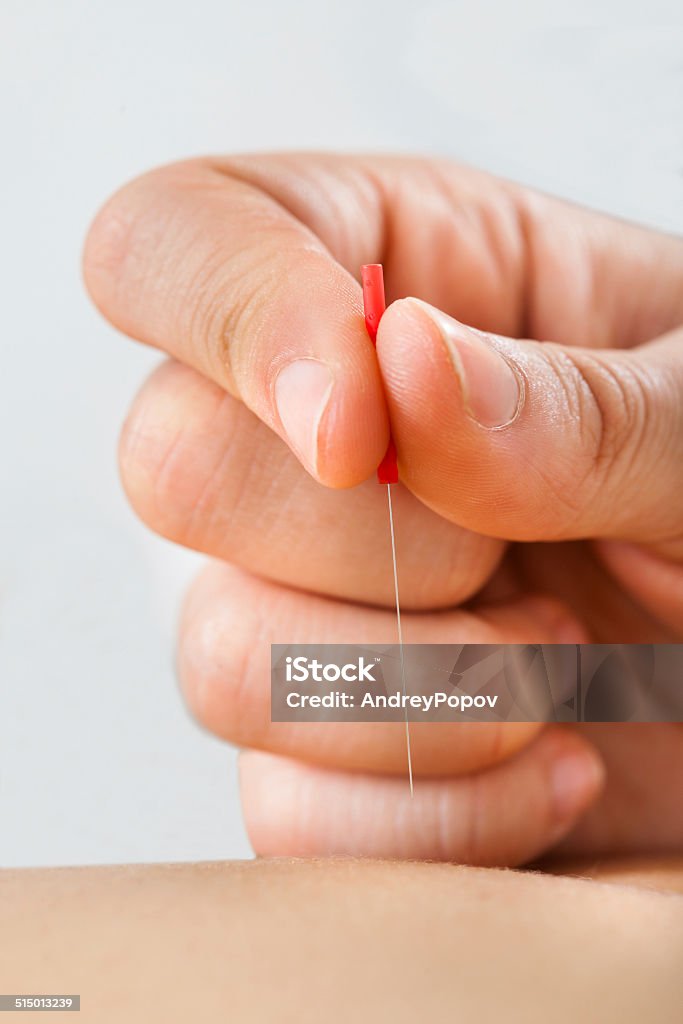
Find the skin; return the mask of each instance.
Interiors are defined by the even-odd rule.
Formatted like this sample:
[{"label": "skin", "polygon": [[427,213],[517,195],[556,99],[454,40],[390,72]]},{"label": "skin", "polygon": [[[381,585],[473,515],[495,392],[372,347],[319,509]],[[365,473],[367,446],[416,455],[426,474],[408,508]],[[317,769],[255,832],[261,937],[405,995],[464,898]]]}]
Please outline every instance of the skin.
[{"label": "skin", "polygon": [[683,897],[670,890],[671,878],[680,876],[680,863],[635,871],[624,885],[624,866],[604,867],[601,881],[429,864],[344,861],[271,861],[214,864],[8,871],[0,873],[0,957],[4,989],[19,992],[80,993],[83,1020],[174,1023],[189,1020],[233,1019],[257,1024],[279,1020],[343,1022],[354,1019],[434,1022],[463,1020],[573,1023],[598,1017],[602,1024],[626,1024],[655,1019],[661,1024],[679,1021],[683,989],[680,963],[683,946]]},{"label": "skin", "polygon": [[[683,242],[600,216],[445,161],[303,153],[192,161],[157,170],[129,184],[103,208],[90,231],[84,258],[86,283],[97,305],[118,329],[170,354],[135,401],[121,440],[121,476],[135,510],[154,530],[215,559],[188,595],[177,660],[188,704],[206,728],[250,750],[241,760],[245,816],[257,852],[446,858],[484,864],[516,864],[551,850],[575,853],[681,852],[682,729],[677,725],[590,726],[540,732],[537,727],[457,725],[414,729],[416,798],[406,801],[404,739],[401,727],[273,724],[269,722],[266,653],[270,642],[386,642],[395,639],[384,493],[370,478],[393,432],[403,481],[395,492],[405,638],[412,642],[677,642],[683,635],[683,345]],[[310,427],[308,448],[277,405],[280,371],[300,359],[328,370],[333,382],[323,413],[303,386],[297,414]],[[364,262],[383,262],[392,303],[381,321],[375,355],[364,332],[357,272]],[[520,397],[502,420],[494,366],[500,358]],[[511,786],[524,813],[505,814]],[[438,310],[450,317],[445,341]]]}]

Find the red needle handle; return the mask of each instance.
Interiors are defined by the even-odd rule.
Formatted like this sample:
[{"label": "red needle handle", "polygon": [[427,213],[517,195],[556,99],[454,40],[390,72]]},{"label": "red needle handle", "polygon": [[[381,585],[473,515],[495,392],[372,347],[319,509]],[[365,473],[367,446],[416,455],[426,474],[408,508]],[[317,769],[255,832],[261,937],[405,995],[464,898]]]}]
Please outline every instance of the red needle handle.
[{"label": "red needle handle", "polygon": [[[371,341],[375,344],[379,323],[386,306],[384,288],[383,269],[381,264],[369,264],[361,267],[365,322],[366,328]],[[396,452],[393,440],[390,438],[387,450],[377,469],[377,477],[379,482],[383,484],[397,483],[399,478]]]}]

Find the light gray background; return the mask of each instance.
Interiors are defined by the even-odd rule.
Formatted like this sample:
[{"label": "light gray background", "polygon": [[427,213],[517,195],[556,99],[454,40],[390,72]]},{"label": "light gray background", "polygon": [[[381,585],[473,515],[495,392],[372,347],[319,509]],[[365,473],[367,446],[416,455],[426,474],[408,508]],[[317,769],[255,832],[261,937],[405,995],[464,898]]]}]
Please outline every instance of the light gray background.
[{"label": "light gray background", "polygon": [[565,196],[670,230],[683,231],[683,27],[673,2],[488,3],[333,0],[238,2],[227,0],[1,0],[0,19],[2,356],[0,376],[0,864],[29,865],[249,856],[238,805],[234,753],[196,729],[180,704],[172,666],[174,623],[180,596],[199,560],[150,535],[127,509],[116,477],[115,448],[118,429],[132,394],[159,356],[118,337],[89,306],[79,281],[79,251],[89,219],[110,190],[148,166],[201,152],[300,147],[395,149],[451,154]]}]

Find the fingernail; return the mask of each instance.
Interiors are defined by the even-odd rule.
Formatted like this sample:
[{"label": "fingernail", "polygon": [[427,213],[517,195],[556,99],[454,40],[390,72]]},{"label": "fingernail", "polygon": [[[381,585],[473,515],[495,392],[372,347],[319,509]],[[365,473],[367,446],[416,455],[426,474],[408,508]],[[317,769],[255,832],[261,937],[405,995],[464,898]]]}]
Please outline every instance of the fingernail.
[{"label": "fingernail", "polygon": [[318,437],[320,422],[328,404],[333,385],[333,378],[327,366],[317,360],[305,358],[290,363],[281,370],[276,379],[274,391],[275,402],[283,430],[290,445],[309,471],[316,473],[318,457]]},{"label": "fingernail", "polygon": [[508,424],[516,417],[521,406],[523,395],[521,380],[504,357],[496,350],[486,336],[474,331],[435,308],[419,300],[415,300],[436,325],[445,343],[460,384],[466,409],[470,416],[482,426],[489,428],[499,428]]},{"label": "fingernail", "polygon": [[562,755],[551,767],[551,784],[556,818],[561,823],[575,816],[577,812],[585,807],[600,785],[604,774],[601,763],[597,758],[586,753],[574,752]]}]

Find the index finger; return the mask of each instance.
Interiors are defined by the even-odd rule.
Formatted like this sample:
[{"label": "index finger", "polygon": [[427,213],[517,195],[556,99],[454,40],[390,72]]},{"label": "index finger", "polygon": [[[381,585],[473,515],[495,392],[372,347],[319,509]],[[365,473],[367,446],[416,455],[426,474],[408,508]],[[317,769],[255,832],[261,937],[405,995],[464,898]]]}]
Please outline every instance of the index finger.
[{"label": "index finger", "polygon": [[[96,218],[86,244],[84,263],[86,284],[97,306],[116,327],[140,341],[162,348],[232,392],[288,442],[308,471],[325,484],[349,487],[368,477],[383,455],[388,442],[388,420],[377,362],[364,327],[360,286],[307,226],[267,192],[207,162],[194,161],[156,170],[132,182],[110,200]],[[370,202],[355,242],[360,258],[373,248],[375,229]]]}]

